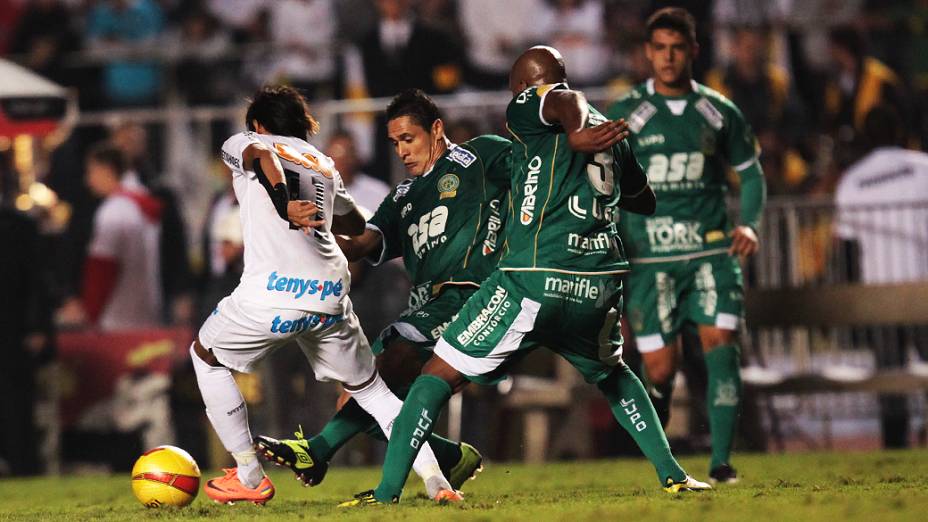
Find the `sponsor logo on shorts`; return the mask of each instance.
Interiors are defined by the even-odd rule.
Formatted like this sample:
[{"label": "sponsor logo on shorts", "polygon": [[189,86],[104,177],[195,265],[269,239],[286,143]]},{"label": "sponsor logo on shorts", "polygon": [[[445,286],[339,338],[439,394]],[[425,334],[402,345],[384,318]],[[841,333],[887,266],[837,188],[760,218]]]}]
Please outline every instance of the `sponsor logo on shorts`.
[{"label": "sponsor logo on shorts", "polygon": [[498,286],[487,304],[467,327],[466,329],[457,335],[456,340],[462,345],[467,345],[474,341],[482,342],[493,333],[507,312],[512,306],[512,302],[507,300],[508,294],[508,290]]},{"label": "sponsor logo on shorts", "polygon": [[482,252],[484,256],[489,255],[496,251],[499,233],[502,227],[502,223],[500,215],[500,200],[494,199],[489,202],[490,214],[487,223],[487,233],[483,245]]},{"label": "sponsor logo on shorts", "polygon": [[294,299],[298,299],[306,295],[312,295],[319,294],[320,301],[324,301],[327,297],[331,296],[340,297],[344,289],[343,284],[341,280],[335,281],[330,280],[306,279],[284,276],[278,276],[278,272],[274,271],[268,276],[267,291],[291,293],[294,294]]},{"label": "sponsor logo on shorts", "polygon": [[575,302],[581,302],[586,300],[597,301],[604,290],[604,286],[601,282],[595,286],[590,278],[581,278],[571,279],[553,276],[555,277],[545,277],[544,291],[546,296],[569,300]]},{"label": "sponsor logo on shorts", "polygon": [[431,337],[436,340],[439,339],[444,332],[450,324],[452,322],[457,318],[458,314],[455,314],[450,320],[434,328],[430,331]]},{"label": "sponsor logo on shorts", "polygon": [[575,253],[589,254],[598,253],[609,251],[612,247],[612,238],[608,232],[600,232],[591,237],[573,233],[568,234],[568,251]]},{"label": "sponsor logo on shorts", "polygon": [[535,156],[528,162],[528,173],[523,188],[523,198],[520,209],[520,222],[524,225],[529,225],[533,222],[536,200],[536,196],[538,185],[538,177],[542,163],[540,156]]},{"label": "sponsor logo on shorts", "polygon": [[295,320],[283,320],[280,315],[276,316],[273,320],[270,330],[273,333],[297,333],[318,327],[321,325],[320,329],[324,329],[334,324],[343,320],[343,315],[310,314]]},{"label": "sponsor logo on shorts", "polygon": [[651,251],[655,253],[680,252],[698,251],[703,247],[703,240],[701,232],[701,223],[694,221],[675,221],[671,216],[647,218],[645,225],[649,240]]}]

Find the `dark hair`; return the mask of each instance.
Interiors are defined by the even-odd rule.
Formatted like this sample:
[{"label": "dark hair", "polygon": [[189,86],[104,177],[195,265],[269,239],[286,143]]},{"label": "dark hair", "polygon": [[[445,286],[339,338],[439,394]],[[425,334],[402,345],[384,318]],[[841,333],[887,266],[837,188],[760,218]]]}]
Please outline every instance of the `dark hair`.
[{"label": "dark hair", "polygon": [[828,37],[829,43],[835,46],[845,49],[858,59],[862,59],[867,51],[867,42],[863,33],[853,26],[849,25],[841,25],[832,28],[829,32]]},{"label": "dark hair", "polygon": [[897,111],[891,105],[881,104],[876,106],[868,112],[865,118],[863,128],[863,136],[869,146],[873,148],[884,146],[897,146],[904,143],[906,131],[904,122]]},{"label": "dark hair", "polygon": [[319,124],[310,113],[308,103],[304,96],[296,89],[288,86],[263,86],[251,99],[246,115],[246,126],[251,132],[255,130],[253,122],[257,121],[271,134],[296,137],[302,139],[315,134],[319,131]]},{"label": "dark hair", "polygon": [[420,89],[408,89],[401,92],[395,96],[386,109],[386,115],[388,121],[404,116],[408,116],[417,124],[427,131],[430,131],[433,123],[437,120],[442,118],[441,113],[431,98]]},{"label": "dark hair", "polygon": [[654,12],[648,19],[646,23],[646,28],[647,40],[650,41],[655,30],[660,29],[665,29],[675,31],[681,33],[692,45],[696,45],[696,25],[694,17],[685,9],[678,7],[667,7]]},{"label": "dark hair", "polygon": [[117,178],[121,179],[128,168],[128,161],[121,149],[109,142],[100,142],[90,148],[87,154],[88,159],[106,166],[113,170]]}]

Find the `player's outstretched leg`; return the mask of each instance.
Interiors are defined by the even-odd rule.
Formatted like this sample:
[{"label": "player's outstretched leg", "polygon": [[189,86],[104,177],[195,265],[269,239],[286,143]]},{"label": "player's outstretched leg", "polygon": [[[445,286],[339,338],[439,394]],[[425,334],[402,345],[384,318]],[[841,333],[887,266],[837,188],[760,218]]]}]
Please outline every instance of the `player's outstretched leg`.
[{"label": "player's outstretched leg", "polygon": [[737,473],[730,463],[731,450],[736,430],[742,392],[742,384],[740,376],[739,349],[737,344],[732,343],[718,346],[706,351],[705,358],[708,373],[707,406],[710,425],[711,447],[710,480],[721,483],[733,483],[737,481]]},{"label": "player's outstretched leg", "polygon": [[673,456],[655,410],[649,399],[648,395],[640,381],[624,363],[620,363],[608,377],[596,384],[607,399],[614,415],[619,423],[633,438],[639,447],[655,468],[660,482],[666,491],[674,493],[682,491],[694,491],[712,489],[709,485],[689,477]]},{"label": "player's outstretched leg", "polygon": [[[403,403],[392,392],[376,372],[371,379],[358,386],[344,386],[363,409],[372,415],[385,435],[392,440],[392,432],[399,426]],[[427,441],[431,432],[431,428],[416,442],[416,449],[410,460],[411,468],[422,478],[430,497],[440,502],[462,500],[461,495],[452,488],[443,474],[432,450]],[[390,449],[393,444],[388,444],[388,458]],[[410,466],[406,466],[406,473],[408,474]],[[410,396],[415,388],[415,384],[410,391]],[[393,502],[393,496],[388,500]]]},{"label": "player's outstretched leg", "polygon": [[[296,438],[279,440],[268,436],[261,435],[255,438],[255,446],[259,454],[272,463],[289,467],[306,486],[316,486],[322,482],[328,469],[328,463],[334,455],[346,442],[359,433],[365,432],[375,439],[387,442],[386,438],[374,419],[358,405],[354,399],[349,399],[319,434],[307,440],[303,436],[302,429],[295,432]],[[472,446],[466,443],[456,443],[433,433],[428,439],[441,469],[453,489],[460,490],[464,483],[482,470],[482,455]]]},{"label": "player's outstretched leg", "polygon": [[[376,439],[386,442],[386,438],[373,418],[353,399],[349,399],[317,435],[307,440],[303,438],[302,429],[298,430],[296,438],[279,440],[262,435],[255,438],[256,450],[267,460],[276,464],[289,467],[306,486],[314,486],[321,483],[328,469],[327,464],[338,450],[357,434],[364,432]],[[421,371],[423,350],[410,342],[400,339],[392,339],[377,357],[376,364],[379,372],[393,393],[403,400],[411,384]],[[467,479],[474,477],[482,468],[482,456],[473,446],[448,440],[433,433],[428,442],[434,453],[442,471],[454,490],[460,489]]]},{"label": "player's outstretched leg", "polygon": [[[216,502],[229,503],[244,501],[262,504],[273,498],[276,489],[265,474],[252,446],[245,402],[228,368],[219,364],[212,355],[196,342],[191,346],[190,354],[208,418],[224,446],[231,453],[238,467],[224,470],[224,476],[209,480],[204,486],[205,493]],[[208,363],[206,359],[215,364]]]}]

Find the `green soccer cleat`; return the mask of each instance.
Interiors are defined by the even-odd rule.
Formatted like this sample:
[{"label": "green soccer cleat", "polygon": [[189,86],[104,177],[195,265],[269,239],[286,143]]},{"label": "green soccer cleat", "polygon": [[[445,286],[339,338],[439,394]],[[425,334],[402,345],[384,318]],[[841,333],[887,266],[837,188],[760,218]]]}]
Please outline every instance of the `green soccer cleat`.
[{"label": "green soccer cleat", "polygon": [[[343,502],[338,505],[338,508],[367,507],[365,506],[385,506],[386,504],[376,499],[374,495],[374,490],[369,490],[364,492],[356,494],[353,499]],[[395,498],[393,503],[397,503],[397,499]]]},{"label": "green soccer cleat", "polygon": [[461,457],[457,464],[454,466],[447,477],[450,484],[454,490],[459,490],[467,480],[471,480],[476,478],[477,474],[483,470],[482,461],[482,456],[476,448],[462,441],[460,444],[461,453]]},{"label": "green soccer cleat", "polygon": [[296,440],[279,440],[263,435],[256,437],[254,441],[254,446],[257,452],[270,462],[282,466],[289,467],[300,481],[306,486],[318,486],[323,480],[328,470],[328,463],[316,457],[304,436],[300,425],[299,431],[295,432]]},{"label": "green soccer cleat", "polygon": [[670,478],[668,477],[664,491],[674,494],[684,492],[697,492],[711,490],[712,486],[706,483],[696,480],[688,475],[681,481],[675,482]]}]

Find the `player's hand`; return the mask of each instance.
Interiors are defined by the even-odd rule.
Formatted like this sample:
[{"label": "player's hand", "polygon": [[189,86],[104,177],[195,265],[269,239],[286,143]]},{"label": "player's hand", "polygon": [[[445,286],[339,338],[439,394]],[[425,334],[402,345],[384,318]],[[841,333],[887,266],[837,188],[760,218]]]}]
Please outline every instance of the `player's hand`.
[{"label": "player's hand", "polygon": [[289,201],[287,206],[288,220],[306,233],[308,233],[313,229],[318,228],[324,225],[324,220],[314,220],[318,212],[318,208],[313,202],[304,200],[298,200],[296,201]]},{"label": "player's hand", "polygon": [[628,125],[623,118],[615,121],[607,121],[598,125],[581,129],[568,134],[568,141],[572,150],[583,153],[596,153],[608,149],[615,144],[621,141],[629,136]]},{"label": "player's hand", "polygon": [[754,254],[758,248],[758,239],[756,234],[752,228],[747,226],[736,226],[732,234],[732,243],[729,249],[729,255],[736,255],[743,258]]}]

